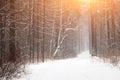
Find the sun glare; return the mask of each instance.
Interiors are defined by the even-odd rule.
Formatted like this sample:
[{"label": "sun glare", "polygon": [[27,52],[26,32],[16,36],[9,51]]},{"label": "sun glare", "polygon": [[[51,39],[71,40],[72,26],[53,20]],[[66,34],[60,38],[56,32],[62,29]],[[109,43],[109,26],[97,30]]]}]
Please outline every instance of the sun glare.
[{"label": "sun glare", "polygon": [[83,0],[86,2],[90,2],[92,0]]},{"label": "sun glare", "polygon": [[92,0],[79,0],[87,3],[88,3]]}]

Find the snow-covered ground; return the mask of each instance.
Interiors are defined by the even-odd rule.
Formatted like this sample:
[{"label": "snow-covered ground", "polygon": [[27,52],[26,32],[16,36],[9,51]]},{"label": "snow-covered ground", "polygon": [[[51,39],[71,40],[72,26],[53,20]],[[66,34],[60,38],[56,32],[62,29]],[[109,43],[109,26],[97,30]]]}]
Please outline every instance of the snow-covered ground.
[{"label": "snow-covered ground", "polygon": [[107,63],[105,63],[101,61],[97,58],[92,58],[89,53],[90,52],[86,51],[79,55],[78,56],[77,58],[62,60],[55,61],[51,61],[44,63],[34,64],[27,66],[27,70],[26,68],[28,74],[18,80],[120,80],[120,71],[117,67],[113,67],[111,64]]}]

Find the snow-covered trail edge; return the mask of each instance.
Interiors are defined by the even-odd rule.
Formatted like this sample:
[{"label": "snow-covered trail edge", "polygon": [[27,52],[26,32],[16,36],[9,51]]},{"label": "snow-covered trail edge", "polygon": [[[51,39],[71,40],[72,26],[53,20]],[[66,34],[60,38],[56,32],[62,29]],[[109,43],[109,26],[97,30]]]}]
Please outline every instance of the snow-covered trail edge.
[{"label": "snow-covered trail edge", "polygon": [[120,70],[118,68],[114,68],[111,64],[107,63],[102,63],[104,62],[97,60],[95,57],[95,59],[91,57],[88,51],[87,51],[77,56],[79,57],[76,58],[63,60],[53,61],[45,62],[47,63],[33,64],[29,65],[26,70],[27,70],[28,74],[25,76],[19,79],[20,80],[120,80]]}]

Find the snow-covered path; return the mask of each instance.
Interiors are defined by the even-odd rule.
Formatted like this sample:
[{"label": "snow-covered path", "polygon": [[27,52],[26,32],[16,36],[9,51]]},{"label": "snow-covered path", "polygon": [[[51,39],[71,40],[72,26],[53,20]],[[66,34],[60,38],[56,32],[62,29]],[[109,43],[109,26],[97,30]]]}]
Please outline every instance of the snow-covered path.
[{"label": "snow-covered path", "polygon": [[120,70],[118,68],[114,67],[110,64],[108,63],[104,63],[98,59],[97,58],[93,58],[90,56],[88,51],[81,53],[77,58],[72,59],[60,60],[56,61],[52,61],[44,63],[29,65],[27,68],[27,70],[29,74],[28,74],[20,79],[18,80],[120,80]]}]

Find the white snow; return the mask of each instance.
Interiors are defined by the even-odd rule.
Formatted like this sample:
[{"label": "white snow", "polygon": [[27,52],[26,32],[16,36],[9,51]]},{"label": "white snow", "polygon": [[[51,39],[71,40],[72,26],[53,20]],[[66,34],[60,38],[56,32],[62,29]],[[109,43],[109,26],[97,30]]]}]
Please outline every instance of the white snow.
[{"label": "white snow", "polygon": [[113,67],[111,64],[102,62],[103,61],[99,61],[99,59],[94,58],[93,59],[90,55],[88,51],[86,51],[79,55],[78,56],[77,58],[62,60],[54,61],[50,61],[45,63],[33,64],[28,66],[27,68],[28,74],[25,76],[19,79],[20,80],[120,80],[120,71],[117,67]]}]

